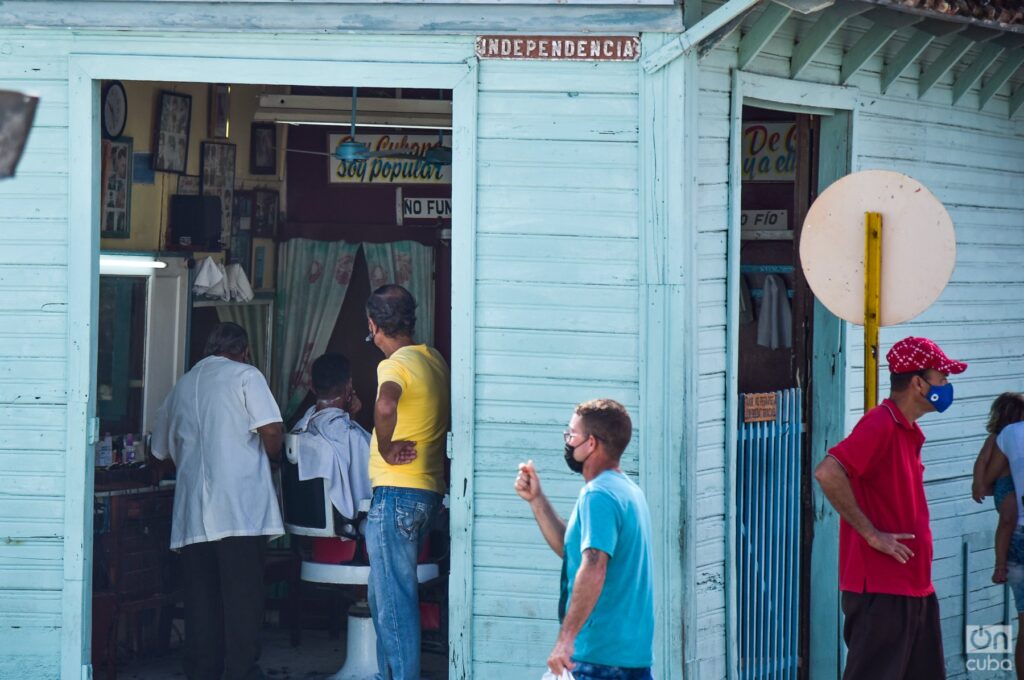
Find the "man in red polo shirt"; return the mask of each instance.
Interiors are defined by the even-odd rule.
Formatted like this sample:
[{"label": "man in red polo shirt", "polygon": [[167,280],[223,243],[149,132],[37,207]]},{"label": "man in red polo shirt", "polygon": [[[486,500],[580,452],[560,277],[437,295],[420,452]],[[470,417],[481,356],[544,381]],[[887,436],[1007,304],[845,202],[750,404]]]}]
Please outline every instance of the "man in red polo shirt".
[{"label": "man in red polo shirt", "polygon": [[953,401],[953,388],[946,377],[964,372],[967,364],[949,359],[935,343],[925,338],[908,337],[895,344],[887,355],[891,386],[890,397],[864,415],[847,438],[836,445],[816,468],[815,477],[840,516],[840,587],[845,618],[844,637],[849,651],[843,680],[933,680],[946,678],[938,604],[931,578],[933,548],[920,454],[925,438],[916,420],[931,411],[944,412]]}]

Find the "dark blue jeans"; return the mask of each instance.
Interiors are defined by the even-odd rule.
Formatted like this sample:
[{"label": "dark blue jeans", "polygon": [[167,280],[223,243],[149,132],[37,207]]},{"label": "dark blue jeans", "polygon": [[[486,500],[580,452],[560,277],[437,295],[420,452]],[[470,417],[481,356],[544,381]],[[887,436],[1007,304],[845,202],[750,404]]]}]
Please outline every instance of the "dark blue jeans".
[{"label": "dark blue jeans", "polygon": [[417,558],[420,546],[440,506],[442,498],[438,493],[417,489],[396,487],[375,487],[367,520],[366,545],[371,566],[368,587],[369,603],[377,637],[378,678],[382,680],[420,680],[420,622],[417,573]]},{"label": "dark blue jeans", "polygon": [[601,665],[582,662],[577,662],[572,672],[574,680],[653,680],[650,668],[627,668]]}]

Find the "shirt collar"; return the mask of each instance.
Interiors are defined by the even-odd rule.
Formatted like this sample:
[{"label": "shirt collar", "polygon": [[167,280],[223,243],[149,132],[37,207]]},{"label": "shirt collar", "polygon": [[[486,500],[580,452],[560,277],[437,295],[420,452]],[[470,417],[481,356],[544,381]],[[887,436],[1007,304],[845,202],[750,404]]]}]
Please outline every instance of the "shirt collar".
[{"label": "shirt collar", "polygon": [[915,428],[905,417],[904,415],[897,405],[890,399],[886,398],[881,404],[882,407],[886,408],[895,422],[906,430],[914,430]]}]

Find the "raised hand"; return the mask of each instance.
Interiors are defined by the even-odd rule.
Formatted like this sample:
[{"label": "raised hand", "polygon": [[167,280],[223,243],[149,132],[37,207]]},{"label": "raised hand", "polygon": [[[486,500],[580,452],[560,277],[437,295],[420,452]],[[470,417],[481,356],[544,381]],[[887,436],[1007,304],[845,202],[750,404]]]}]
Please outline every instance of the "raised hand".
[{"label": "raised hand", "polygon": [[518,472],[515,482],[515,490],[520,497],[529,502],[536,500],[542,494],[540,481],[532,460],[529,460],[525,463],[520,463],[518,467]]}]

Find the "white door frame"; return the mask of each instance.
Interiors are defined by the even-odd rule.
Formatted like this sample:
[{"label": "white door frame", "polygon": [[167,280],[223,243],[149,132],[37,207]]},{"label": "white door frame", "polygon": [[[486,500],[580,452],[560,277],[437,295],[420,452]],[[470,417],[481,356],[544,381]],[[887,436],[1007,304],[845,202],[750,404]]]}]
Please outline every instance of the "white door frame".
[{"label": "white door frame", "polygon": [[[742,111],[744,104],[789,111],[824,114],[825,118],[844,123],[845,130],[831,130],[842,142],[843,149],[836,149],[833,155],[823,147],[819,156],[819,191],[856,167],[854,141],[858,89],[799,81],[736,70],[733,74],[730,136],[729,207],[727,271],[727,295],[726,490],[727,635],[728,677],[738,678],[738,604],[736,537],[736,480],[738,384],[740,237],[742,170]],[[824,535],[815,535],[816,554],[811,559],[811,594],[826,594],[825,601],[812,605],[810,678],[838,677],[841,666],[837,564],[838,542],[838,518],[815,488],[816,529],[825,529]],[[826,375],[824,369],[830,358],[837,363],[832,372],[833,379],[826,387],[832,398],[824,401],[821,396],[825,389],[817,390],[814,407],[815,424],[810,443],[812,457],[831,438],[831,446],[836,443],[835,430],[844,435],[846,407],[845,378],[848,368],[845,337],[846,324],[835,318],[816,299],[815,304],[814,375]]]},{"label": "white door frame", "polygon": [[[345,60],[336,56],[340,44],[323,45],[323,58],[285,59],[107,54],[72,54],[69,59],[69,172],[68,339],[67,354],[68,400],[62,608],[61,677],[67,680],[90,677],[92,523],[94,458],[86,435],[95,413],[99,232],[100,146],[99,103],[100,81],[111,79],[146,81],[452,89],[453,93],[453,170],[452,418],[453,448],[451,502],[452,551],[449,596],[449,660],[451,677],[471,677],[472,515],[470,503],[473,492],[475,273],[477,68],[472,39],[452,38],[467,45],[459,61],[424,63]],[[265,38],[259,38],[250,48],[253,55],[264,54]]]}]

